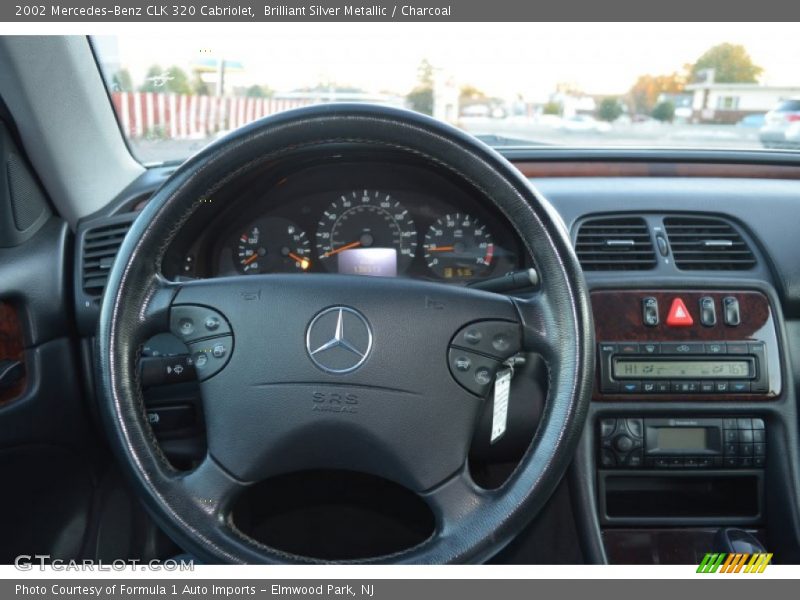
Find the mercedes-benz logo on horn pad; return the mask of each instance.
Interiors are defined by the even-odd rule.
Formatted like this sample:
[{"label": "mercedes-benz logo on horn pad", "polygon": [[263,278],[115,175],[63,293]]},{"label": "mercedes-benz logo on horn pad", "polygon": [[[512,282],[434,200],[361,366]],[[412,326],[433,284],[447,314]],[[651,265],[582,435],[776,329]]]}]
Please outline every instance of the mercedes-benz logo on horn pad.
[{"label": "mercedes-benz logo on horn pad", "polygon": [[341,374],[353,371],[362,365],[367,358],[372,348],[372,334],[369,324],[362,314],[350,307],[336,306],[324,310],[315,316],[308,326],[306,337],[306,347],[310,358],[317,366],[327,372]]}]

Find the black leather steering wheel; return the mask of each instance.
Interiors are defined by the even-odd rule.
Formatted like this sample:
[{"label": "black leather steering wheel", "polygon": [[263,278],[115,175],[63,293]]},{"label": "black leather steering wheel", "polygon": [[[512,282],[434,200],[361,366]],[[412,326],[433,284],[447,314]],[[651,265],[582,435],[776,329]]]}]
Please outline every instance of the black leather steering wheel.
[{"label": "black leather steering wheel", "polygon": [[[504,158],[472,137],[432,119],[406,111],[361,105],[325,105],[288,112],[256,122],[213,144],[183,164],[148,203],[125,239],[109,277],[100,316],[96,365],[103,416],[113,448],[153,517],[179,545],[207,563],[258,563],[317,562],[265,546],[238,531],[231,517],[232,501],[251,484],[274,474],[314,468],[342,468],[379,475],[410,488],[428,502],[437,523],[430,539],[412,548],[364,562],[430,563],[481,562],[495,554],[537,513],[565,472],[583,428],[593,377],[593,331],[587,288],[564,226],[550,206]],[[542,285],[534,295],[519,299],[469,288],[407,279],[334,275],[255,275],[173,283],[160,274],[165,251],[183,225],[196,213],[218,214],[224,207],[219,190],[255,168],[330,145],[350,145],[411,155],[464,181],[510,221],[536,262]],[[490,387],[476,371],[482,365],[495,370],[506,356],[518,350],[541,353],[549,370],[548,401],[533,442],[509,479],[498,490],[481,489],[471,480],[466,463],[470,442]],[[208,454],[192,472],[176,471],[162,454],[146,417],[137,368],[141,347],[153,334],[170,330],[185,340],[195,356],[207,429]],[[452,363],[466,352],[475,362],[465,376]],[[465,336],[469,326],[483,327],[488,336]],[[493,347],[497,330],[505,341]]]}]

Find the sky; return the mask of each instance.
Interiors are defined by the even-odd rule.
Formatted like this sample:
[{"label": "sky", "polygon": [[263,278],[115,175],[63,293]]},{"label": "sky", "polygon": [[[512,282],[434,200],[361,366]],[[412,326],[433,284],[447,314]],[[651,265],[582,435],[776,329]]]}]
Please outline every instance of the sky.
[{"label": "sky", "polygon": [[193,60],[210,55],[243,62],[247,71],[237,76],[236,85],[265,84],[279,92],[332,80],[339,84],[355,86],[370,92],[406,93],[415,85],[417,65],[425,58],[458,86],[470,84],[491,95],[510,99],[518,95],[531,100],[546,98],[559,82],[573,84],[587,93],[612,95],[626,92],[640,74],[659,74],[682,70],[684,64],[694,62],[707,48],[722,42],[744,44],[756,64],[765,68],[761,83],[777,85],[800,85],[800,38],[795,24],[773,23],[493,23],[383,23],[361,24],[291,23],[261,24],[256,28],[227,31],[223,23],[213,30],[205,29],[194,35],[176,35],[168,29],[154,27],[149,35],[123,35],[116,38],[120,62],[131,71],[135,84],[143,79],[146,68],[155,63],[165,67],[175,64],[187,69]]}]

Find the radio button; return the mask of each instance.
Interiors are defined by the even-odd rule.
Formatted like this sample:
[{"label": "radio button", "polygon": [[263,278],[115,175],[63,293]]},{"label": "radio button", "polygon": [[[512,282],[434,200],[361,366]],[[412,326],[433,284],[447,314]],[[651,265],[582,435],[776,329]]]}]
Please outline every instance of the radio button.
[{"label": "radio button", "polygon": [[735,429],[737,426],[737,420],[734,418],[724,418],[723,421],[723,427],[726,429]]},{"label": "radio button", "polygon": [[700,381],[700,389],[701,393],[714,393],[715,390],[713,381]]},{"label": "radio button", "polygon": [[753,466],[756,467],[764,467],[765,465],[765,457],[763,456],[754,456],[753,459]]},{"label": "radio button", "polygon": [[749,381],[731,381],[729,385],[731,393],[750,393],[751,390]]},{"label": "radio button", "polygon": [[617,422],[616,419],[603,419],[600,421],[601,437],[606,438],[611,436],[615,432]]},{"label": "radio button", "polygon": [[754,456],[765,456],[766,452],[766,445],[763,443],[757,443],[753,445],[753,452]]},{"label": "radio button", "polygon": [[696,468],[699,466],[698,463],[698,458],[689,457],[685,459],[684,466],[690,468]]},{"label": "radio button", "polygon": [[737,444],[733,443],[725,443],[724,446],[724,454],[727,456],[732,455],[736,455],[738,452]]},{"label": "radio button", "polygon": [[615,447],[619,452],[626,453],[633,449],[633,440],[625,434],[617,436],[614,443]]},{"label": "radio button", "polygon": [[737,427],[740,429],[752,429],[753,427],[752,419],[748,418],[738,418],[737,421]]},{"label": "radio button", "polygon": [[744,443],[753,443],[754,439],[753,438],[753,430],[742,430],[738,432],[739,442]]},{"label": "radio button", "polygon": [[753,436],[753,443],[765,443],[766,441],[765,435],[765,431],[763,430],[754,429],[752,432]]},{"label": "radio button", "polygon": [[656,458],[654,462],[654,466],[657,468],[666,468],[670,466],[670,459],[664,458]]},{"label": "radio button", "polygon": [[704,354],[705,352],[704,344],[692,342],[681,342],[677,343],[662,343],[661,346],[662,354]]},{"label": "radio button", "polygon": [[697,461],[697,466],[700,468],[708,468],[712,467],[712,459],[710,458],[698,458]]},{"label": "radio button", "polygon": [[637,468],[642,466],[643,462],[643,455],[642,451],[634,451],[628,455],[625,462],[626,466],[633,468]]},{"label": "radio button", "polygon": [[668,459],[669,461],[669,466],[672,467],[683,467],[684,465],[684,459],[682,458],[675,457]]},{"label": "radio button", "polygon": [[716,316],[714,300],[711,296],[701,297],[699,302],[700,306],[700,319],[702,326],[711,327],[715,325],[717,320]]},{"label": "radio button", "polygon": [[736,430],[724,430],[724,441],[727,445],[727,443],[735,443],[739,441],[739,432]]},{"label": "radio button", "polygon": [[724,461],[723,463],[725,467],[734,468],[738,466],[738,458],[734,456],[726,456],[724,457]]},{"label": "radio button", "polygon": [[752,428],[752,429],[757,430],[764,430],[765,428],[765,424],[763,419],[759,418],[755,418],[751,420]]},{"label": "radio button", "polygon": [[613,467],[617,465],[616,459],[611,451],[607,450],[601,450],[601,465],[604,467]]},{"label": "radio button", "polygon": [[740,443],[739,446],[739,450],[738,454],[742,456],[753,456],[753,443]]},{"label": "radio button", "polygon": [[727,348],[725,343],[709,343],[705,345],[705,352],[708,354],[727,354]]},{"label": "radio button", "polygon": [[742,467],[743,468],[751,468],[754,466],[753,459],[752,457],[742,457],[738,459],[738,466]]},{"label": "radio button", "polygon": [[642,438],[643,434],[643,423],[642,419],[629,418],[625,420],[628,429],[631,434],[634,438]]}]

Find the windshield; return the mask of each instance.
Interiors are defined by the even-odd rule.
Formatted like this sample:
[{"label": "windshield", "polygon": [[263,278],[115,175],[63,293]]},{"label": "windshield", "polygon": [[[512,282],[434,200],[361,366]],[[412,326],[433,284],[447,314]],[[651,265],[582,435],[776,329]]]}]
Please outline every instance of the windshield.
[{"label": "windshield", "polygon": [[373,23],[368,29],[357,24],[279,23],[260,28],[257,36],[177,36],[170,33],[91,38],[121,127],[136,157],[147,164],[182,160],[211,141],[248,122],[284,110],[323,102],[365,102],[409,108],[459,126],[495,146],[654,147],[800,150],[800,119],[791,113],[800,103],[800,39],[794,24],[760,23],[695,24],[455,23],[449,25]]}]

